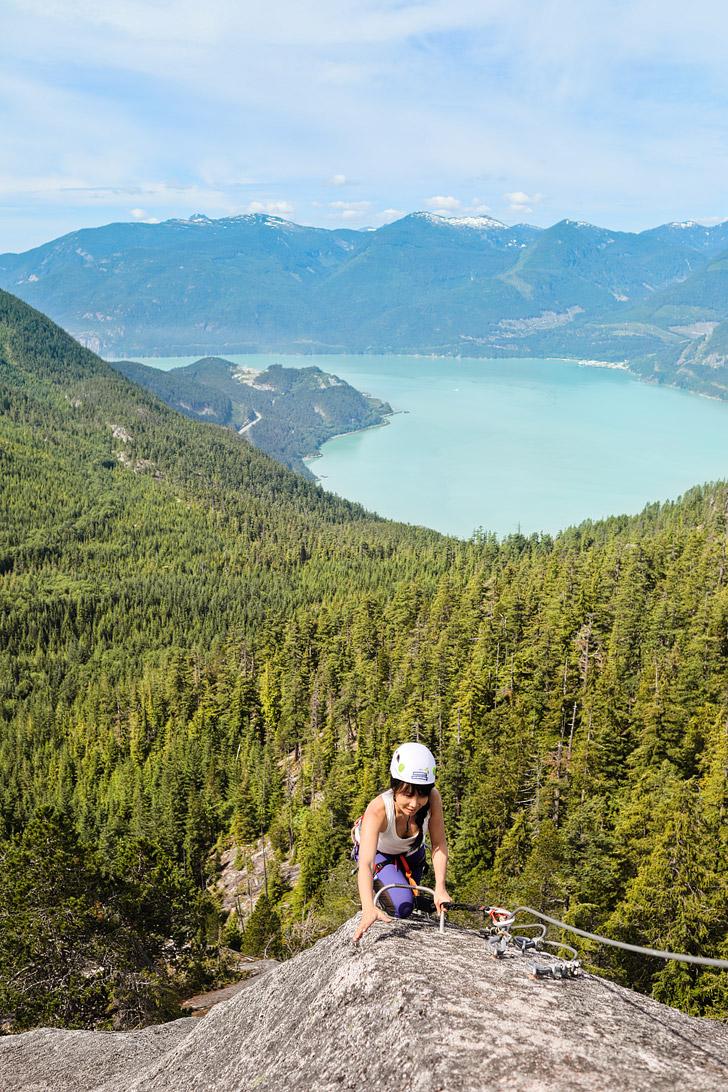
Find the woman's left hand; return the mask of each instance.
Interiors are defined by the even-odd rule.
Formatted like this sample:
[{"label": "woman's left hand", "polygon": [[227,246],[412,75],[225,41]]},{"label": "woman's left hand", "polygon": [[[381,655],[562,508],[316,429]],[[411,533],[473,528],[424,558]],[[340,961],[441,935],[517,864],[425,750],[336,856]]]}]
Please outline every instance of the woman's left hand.
[{"label": "woman's left hand", "polygon": [[444,885],[445,884],[436,884],[434,901],[438,914],[442,911],[443,907],[447,908],[447,905],[452,901]]}]

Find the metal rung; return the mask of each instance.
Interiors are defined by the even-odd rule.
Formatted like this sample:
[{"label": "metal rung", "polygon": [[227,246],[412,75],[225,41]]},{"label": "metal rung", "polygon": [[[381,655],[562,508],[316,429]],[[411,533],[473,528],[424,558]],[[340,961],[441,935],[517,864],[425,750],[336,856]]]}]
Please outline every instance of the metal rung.
[{"label": "metal rung", "polygon": [[[379,904],[380,897],[387,891],[394,888],[413,890],[420,892],[424,892],[430,895],[434,901],[436,896],[434,890],[421,884],[417,884],[415,889],[410,883],[393,883],[381,887],[376,893],[374,899],[374,906],[379,909],[383,909]],[[444,934],[445,914],[445,909],[443,908],[440,913],[439,932]]]}]

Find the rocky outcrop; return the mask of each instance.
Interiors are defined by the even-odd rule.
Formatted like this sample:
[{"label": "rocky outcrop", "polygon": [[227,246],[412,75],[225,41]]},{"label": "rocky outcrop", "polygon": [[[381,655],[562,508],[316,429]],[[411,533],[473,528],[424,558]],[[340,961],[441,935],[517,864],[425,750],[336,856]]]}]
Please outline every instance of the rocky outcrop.
[{"label": "rocky outcrop", "polygon": [[187,1017],[170,1023],[137,1031],[105,1033],[44,1028],[0,1039],[0,1090],[8,1092],[60,1092],[101,1088],[106,1092],[126,1092],[131,1076],[141,1072],[169,1053],[200,1021],[194,1017]]},{"label": "rocky outcrop", "polygon": [[509,950],[500,961],[491,960],[480,937],[451,931],[442,936],[431,927],[410,923],[376,924],[356,947],[352,944],[356,918],[309,950],[265,975],[202,1018],[135,1033],[39,1031],[0,1041],[0,1089],[4,1092],[120,1092],[119,1067],[122,1056],[126,1070],[125,1092],[276,1092],[407,1089],[418,1092],[659,1092],[684,1085],[694,1092],[724,1092],[728,1084],[728,1027],[713,1021],[691,1017],[591,975],[571,980],[531,980],[526,958]]},{"label": "rocky outcrop", "polygon": [[[269,836],[264,836],[252,845],[245,846],[229,845],[222,853],[220,859],[221,870],[216,885],[221,897],[223,909],[228,912],[235,911],[239,922],[243,923],[252,913],[264,889],[275,855]],[[300,873],[300,865],[293,865],[287,858],[277,864],[279,873],[290,887],[296,886]]]}]

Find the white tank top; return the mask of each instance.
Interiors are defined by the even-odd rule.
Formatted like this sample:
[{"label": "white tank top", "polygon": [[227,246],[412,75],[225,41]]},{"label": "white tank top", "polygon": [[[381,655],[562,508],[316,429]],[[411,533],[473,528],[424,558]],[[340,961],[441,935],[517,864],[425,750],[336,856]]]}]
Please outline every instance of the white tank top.
[{"label": "white tank top", "polygon": [[[393,790],[391,788],[380,795],[384,802],[387,819],[387,828],[378,835],[377,852],[389,855],[407,854],[411,850],[418,835],[407,838],[402,838],[397,835]],[[429,819],[429,810],[423,824],[423,841],[427,834]]]}]

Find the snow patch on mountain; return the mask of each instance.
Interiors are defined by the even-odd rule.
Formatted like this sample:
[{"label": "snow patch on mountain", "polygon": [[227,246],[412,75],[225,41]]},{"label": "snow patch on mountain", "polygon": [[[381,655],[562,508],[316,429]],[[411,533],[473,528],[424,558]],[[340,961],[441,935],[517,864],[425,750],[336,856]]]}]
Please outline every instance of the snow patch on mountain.
[{"label": "snow patch on mountain", "polygon": [[506,229],[506,225],[501,222],[486,216],[464,216],[456,217],[444,216],[434,213],[422,211],[411,214],[415,217],[426,220],[433,224],[453,226],[463,228],[470,228],[479,230]]}]

